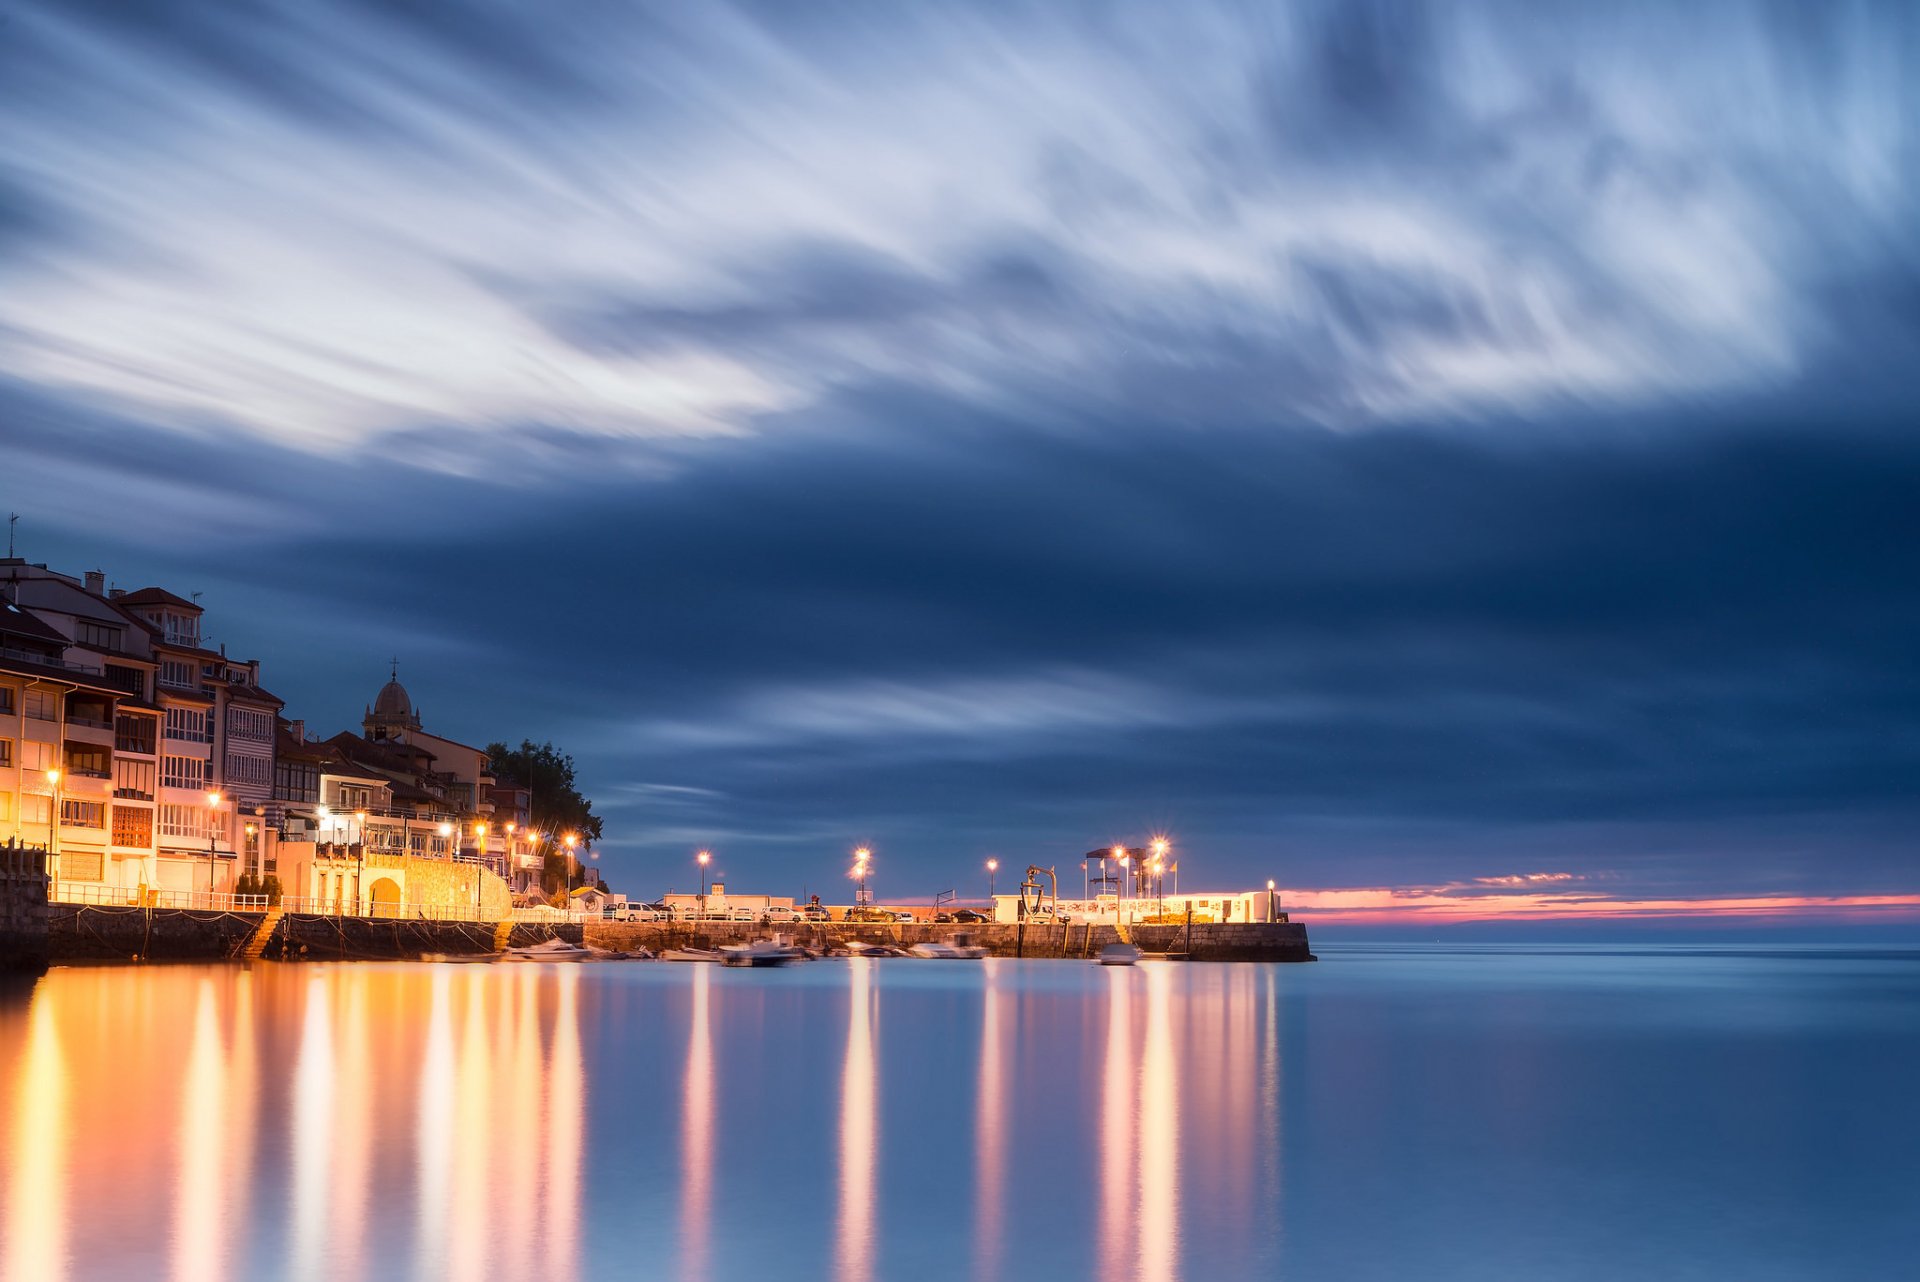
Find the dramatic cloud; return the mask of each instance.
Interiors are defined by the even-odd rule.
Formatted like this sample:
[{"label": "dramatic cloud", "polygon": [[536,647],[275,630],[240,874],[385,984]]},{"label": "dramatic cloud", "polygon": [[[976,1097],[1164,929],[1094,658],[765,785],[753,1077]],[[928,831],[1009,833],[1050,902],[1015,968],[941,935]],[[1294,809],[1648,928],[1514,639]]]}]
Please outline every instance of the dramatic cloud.
[{"label": "dramatic cloud", "polygon": [[207,593],[215,637],[267,661],[270,685],[321,729],[354,723],[394,652],[427,717],[463,739],[552,737],[573,750],[610,825],[609,864],[647,891],[685,875],[685,850],[713,844],[739,879],[824,882],[855,839],[875,843],[884,887],[923,892],[964,881],[988,854],[1069,868],[1085,849],[1167,828],[1199,882],[1417,888],[1442,912],[1517,895],[1549,916],[1600,905],[1819,901],[1869,912],[1918,893],[1911,846],[1920,758],[1920,396],[1917,22],[1910,6],[1209,5],[463,6],[16,5],[0,33],[0,501],[21,512],[32,558]]}]

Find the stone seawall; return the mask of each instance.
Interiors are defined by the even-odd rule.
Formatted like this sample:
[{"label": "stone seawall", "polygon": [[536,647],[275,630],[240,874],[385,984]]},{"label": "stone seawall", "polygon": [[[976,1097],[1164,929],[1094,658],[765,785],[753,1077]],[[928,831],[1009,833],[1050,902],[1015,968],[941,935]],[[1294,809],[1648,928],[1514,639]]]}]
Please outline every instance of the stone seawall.
[{"label": "stone seawall", "polygon": [[[260,912],[224,912],[54,903],[47,912],[41,962],[235,961],[266,916]],[[261,956],[275,961],[414,960],[425,954],[470,954],[494,952],[496,926],[486,923],[287,914],[277,922]],[[557,937],[580,943],[582,927],[564,924],[515,924],[509,944],[519,946]]]},{"label": "stone seawall", "polygon": [[56,902],[49,907],[49,958],[55,962],[204,961],[236,958],[264,916],[261,912],[232,912],[70,904]]},{"label": "stone seawall", "polygon": [[36,972],[45,969],[48,961],[48,925],[47,878],[44,854],[37,849],[9,845],[0,849],[0,970]]},{"label": "stone seawall", "polygon": [[[693,923],[589,922],[584,931],[588,945],[617,949],[711,948],[784,934],[815,948],[825,949],[854,940],[905,947],[921,942],[936,942],[962,932],[996,956],[1040,958],[1089,958],[1120,937],[1113,925],[1020,926],[995,923],[961,926],[927,923],[826,923],[765,926],[755,923],[709,922]],[[1211,924],[1190,927],[1180,926],[1131,926],[1127,933],[1135,944],[1148,953],[1187,952],[1191,961],[1300,962],[1313,960],[1304,925],[1297,923]]]}]

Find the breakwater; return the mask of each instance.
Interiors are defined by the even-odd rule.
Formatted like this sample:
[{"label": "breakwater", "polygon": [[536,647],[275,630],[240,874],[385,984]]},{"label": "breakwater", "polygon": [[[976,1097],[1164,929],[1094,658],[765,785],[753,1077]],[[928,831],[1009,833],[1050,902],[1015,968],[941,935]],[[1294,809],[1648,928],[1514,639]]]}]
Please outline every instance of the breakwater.
[{"label": "breakwater", "polygon": [[[1122,932],[1112,924],[1019,925],[994,923],[959,926],[930,923],[816,923],[769,926],[752,923],[708,922],[589,922],[585,929],[586,942],[596,947],[622,949],[710,948],[766,938],[776,932],[820,950],[855,941],[904,947],[923,942],[936,942],[961,932],[996,956],[1038,958],[1089,958],[1110,943],[1121,942]],[[1284,923],[1206,923],[1126,927],[1126,938],[1147,953],[1185,954],[1190,961],[1299,962],[1313,961],[1304,924]]]},{"label": "breakwater", "polygon": [[[961,927],[930,923],[826,923],[768,926],[755,923],[517,923],[513,925],[400,918],[364,918],[254,911],[218,911],[45,903],[43,883],[38,935],[23,933],[26,954],[46,962],[85,963],[241,960],[250,956],[273,961],[410,960],[429,954],[478,955],[556,938],[608,949],[714,948],[784,934],[822,951],[856,941],[905,947],[964,933],[998,957],[1090,958],[1123,935],[1113,924],[1018,925],[990,923]],[[1301,962],[1313,960],[1305,927],[1298,923],[1197,923],[1193,925],[1129,925],[1124,937],[1148,953],[1183,955],[1197,962]]]}]

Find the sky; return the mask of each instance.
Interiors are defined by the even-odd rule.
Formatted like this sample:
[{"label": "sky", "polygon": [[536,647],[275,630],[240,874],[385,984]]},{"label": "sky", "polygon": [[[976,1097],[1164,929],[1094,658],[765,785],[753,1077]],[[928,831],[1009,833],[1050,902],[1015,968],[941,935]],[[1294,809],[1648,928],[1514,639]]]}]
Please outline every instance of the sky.
[{"label": "sky", "polygon": [[1303,913],[1354,925],[1492,920],[1920,923],[1920,64],[1920,14],[1907,4],[982,4],[20,3],[0,15],[0,493],[29,559],[206,596],[207,628],[320,733],[355,725],[394,657],[430,729],[469,741],[549,739],[572,754],[607,828],[601,867],[618,889],[687,889],[698,846],[747,888],[842,893],[849,849],[870,843],[881,897],[984,892],[984,859],[1073,870],[1085,850],[1167,834],[1189,890],[1279,883]]}]

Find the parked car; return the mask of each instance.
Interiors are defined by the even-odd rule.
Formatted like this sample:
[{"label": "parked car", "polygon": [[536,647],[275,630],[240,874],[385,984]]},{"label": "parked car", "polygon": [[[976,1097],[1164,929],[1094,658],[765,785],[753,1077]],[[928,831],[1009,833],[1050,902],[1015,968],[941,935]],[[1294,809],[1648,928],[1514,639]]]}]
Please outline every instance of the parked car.
[{"label": "parked car", "polygon": [[801,917],[805,920],[812,922],[823,922],[831,920],[831,914],[825,907],[817,904],[810,904],[798,910]]},{"label": "parked car", "polygon": [[843,919],[848,922],[867,922],[892,923],[898,920],[893,912],[881,908],[866,906],[857,906],[846,909]]},{"label": "parked car", "polygon": [[910,923],[918,920],[912,912],[903,910],[898,910],[891,913],[891,917],[893,921]]},{"label": "parked car", "polygon": [[976,924],[985,922],[989,920],[987,916],[974,910],[964,908],[938,914],[934,919],[936,923],[967,924]]},{"label": "parked car", "polygon": [[791,923],[800,920],[800,915],[794,908],[782,906],[771,906],[762,912],[762,919],[771,922]]},{"label": "parked car", "polygon": [[725,920],[737,922],[754,922],[757,918],[756,912],[749,908],[734,908],[727,911],[724,915]]}]

